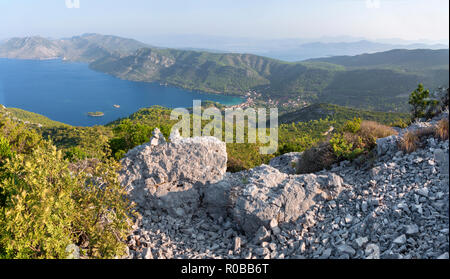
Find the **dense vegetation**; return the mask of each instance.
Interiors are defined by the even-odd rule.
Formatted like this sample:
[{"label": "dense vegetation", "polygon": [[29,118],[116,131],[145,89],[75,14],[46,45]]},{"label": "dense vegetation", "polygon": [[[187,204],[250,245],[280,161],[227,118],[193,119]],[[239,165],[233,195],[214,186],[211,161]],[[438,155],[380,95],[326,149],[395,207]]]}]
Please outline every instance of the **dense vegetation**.
[{"label": "dense vegetation", "polygon": [[[227,150],[229,159],[228,166],[230,171],[238,171],[251,168],[267,162],[275,156],[289,152],[301,152],[313,146],[327,137],[327,132],[331,129],[340,129],[347,121],[357,117],[366,120],[372,120],[388,125],[403,127],[410,121],[408,114],[373,112],[360,110],[325,104],[318,104],[280,116],[279,137],[278,151],[271,155],[260,155],[259,148],[264,145],[260,143],[227,143]],[[126,118],[117,120],[105,126],[84,127],[60,126],[51,123],[36,130],[46,139],[50,139],[62,151],[65,158],[73,162],[89,158],[101,158],[111,157],[118,160],[129,150],[136,146],[149,141],[155,128],[159,128],[168,139],[172,125],[179,121],[170,119],[171,109],[155,106],[150,108],[144,108]],[[202,107],[216,106],[223,111],[224,107],[217,103],[205,102]],[[202,121],[202,125],[206,125],[210,121]],[[245,137],[247,139],[247,129],[244,129]]]},{"label": "dense vegetation", "polygon": [[334,120],[339,123],[343,123],[348,120],[351,120],[356,117],[366,120],[370,120],[382,123],[391,126],[396,126],[403,127],[408,124],[409,118],[409,113],[393,113],[362,110],[330,104],[321,103],[319,104],[314,104],[307,107],[284,114],[279,117],[279,122],[286,124],[294,122],[304,122],[312,120],[326,119],[329,118]]},{"label": "dense vegetation", "polygon": [[46,117],[39,114],[27,111],[22,109],[16,108],[6,108],[0,107],[0,113],[9,115],[12,119],[20,119],[21,121],[30,123],[35,125],[38,126],[39,124],[48,127],[55,127],[70,126],[60,122],[54,121]]},{"label": "dense vegetation", "polygon": [[271,98],[282,103],[299,98],[308,103],[324,102],[370,110],[407,112],[407,96],[421,81],[433,89],[443,85],[448,85],[448,50],[399,50],[349,57],[341,57],[312,60],[304,62],[290,63],[250,54],[225,54],[169,49],[143,48],[128,57],[106,57],[91,63],[91,68],[126,79],[138,81],[154,81],[165,82],[180,87],[218,93],[242,95],[252,90],[263,93],[262,101]]},{"label": "dense vegetation", "polygon": [[122,255],[125,251],[125,239],[131,228],[131,206],[125,195],[125,191],[119,184],[117,174],[119,167],[118,163],[110,159],[79,160],[74,164],[63,158],[63,153],[54,146],[51,141],[44,140],[41,135],[24,124],[13,122],[8,118],[0,115],[0,228],[0,258],[64,258],[74,256],[74,244],[81,248],[79,252],[82,257],[97,258],[109,258]]}]

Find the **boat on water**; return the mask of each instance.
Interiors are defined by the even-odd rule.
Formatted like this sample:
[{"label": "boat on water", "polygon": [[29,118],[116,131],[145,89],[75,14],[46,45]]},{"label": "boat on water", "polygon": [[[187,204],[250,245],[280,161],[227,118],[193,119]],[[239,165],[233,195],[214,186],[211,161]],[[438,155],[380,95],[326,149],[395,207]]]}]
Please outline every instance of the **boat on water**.
[{"label": "boat on water", "polygon": [[120,105],[114,104],[113,107],[116,108],[120,108]]}]

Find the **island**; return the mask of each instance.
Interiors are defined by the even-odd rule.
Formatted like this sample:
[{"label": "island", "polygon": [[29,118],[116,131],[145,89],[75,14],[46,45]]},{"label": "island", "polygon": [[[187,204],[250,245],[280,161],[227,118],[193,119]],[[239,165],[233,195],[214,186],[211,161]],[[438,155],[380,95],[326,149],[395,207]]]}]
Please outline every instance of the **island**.
[{"label": "island", "polygon": [[88,112],[88,115],[92,117],[100,117],[104,116],[104,113],[99,111],[95,112]]}]

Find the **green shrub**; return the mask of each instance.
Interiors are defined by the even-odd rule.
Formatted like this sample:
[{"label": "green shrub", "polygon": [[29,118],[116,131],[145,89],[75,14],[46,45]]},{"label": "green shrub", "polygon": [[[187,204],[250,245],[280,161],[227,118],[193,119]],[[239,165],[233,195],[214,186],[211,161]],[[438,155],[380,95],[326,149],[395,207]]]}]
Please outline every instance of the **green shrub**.
[{"label": "green shrub", "polygon": [[343,129],[345,132],[356,133],[361,129],[361,125],[362,121],[361,118],[355,118],[352,120],[350,120],[345,123]]},{"label": "green shrub", "polygon": [[72,162],[73,162],[85,159],[88,157],[88,154],[83,150],[79,147],[73,147],[71,148],[65,152],[65,154],[64,158]]},{"label": "green shrub", "polygon": [[48,138],[52,140],[53,144],[67,155],[67,158],[72,160],[88,158],[97,158],[101,159],[109,156],[111,153],[108,143],[113,134],[110,128],[100,126],[88,127],[60,127],[42,128],[42,134],[43,138]]},{"label": "green shrub", "polygon": [[[345,159],[352,160],[364,152],[363,148],[357,147],[352,143],[348,142],[344,137],[343,134],[335,134],[330,140],[330,145],[332,146],[334,154],[339,158],[343,158]],[[362,144],[362,140],[359,136],[358,139],[358,144],[360,145]]]},{"label": "green shrub", "polygon": [[119,161],[124,157],[127,152],[124,150],[119,150],[115,152],[114,155],[114,159],[118,161]]},{"label": "green shrub", "polygon": [[7,140],[12,151],[19,153],[28,153],[32,151],[34,147],[39,144],[42,139],[40,135],[35,131],[28,128],[24,125],[19,125],[7,119],[0,117],[0,135]]},{"label": "green shrub", "polygon": [[57,150],[51,143],[46,142],[36,146],[30,154],[16,154],[2,166],[0,181],[0,191],[4,197],[0,216],[0,256],[6,258],[63,258],[67,256],[66,247],[70,244],[75,244],[82,247],[82,254],[87,257],[96,258],[109,258],[121,255],[126,247],[124,241],[130,229],[131,219],[131,207],[125,197],[124,189],[120,186],[117,176],[118,164],[112,161],[98,162],[90,173],[71,170],[69,162],[63,159],[62,152]]},{"label": "green shrub", "polygon": [[0,166],[3,159],[11,158],[12,154],[11,148],[7,139],[0,135]]},{"label": "green shrub", "polygon": [[300,152],[304,151],[306,146],[300,143],[288,142],[289,143],[284,143],[280,144],[277,154],[277,155],[279,154],[280,155],[293,152]]},{"label": "green shrub", "polygon": [[411,122],[407,122],[401,119],[399,119],[397,120],[390,123],[389,122],[389,126],[393,127],[404,128],[408,127],[410,123]]},{"label": "green shrub", "polygon": [[163,135],[168,138],[170,134],[171,126],[167,125],[150,126],[150,125],[139,123],[134,122],[129,119],[124,119],[119,122],[113,129],[114,133],[114,138],[109,140],[109,148],[110,146],[112,157],[119,161],[127,151],[137,146],[149,141],[152,136],[154,129],[158,127]]},{"label": "green shrub", "polygon": [[242,171],[247,169],[247,168],[244,162],[237,158],[231,157],[229,157],[227,161],[227,172],[231,172],[233,173]]}]

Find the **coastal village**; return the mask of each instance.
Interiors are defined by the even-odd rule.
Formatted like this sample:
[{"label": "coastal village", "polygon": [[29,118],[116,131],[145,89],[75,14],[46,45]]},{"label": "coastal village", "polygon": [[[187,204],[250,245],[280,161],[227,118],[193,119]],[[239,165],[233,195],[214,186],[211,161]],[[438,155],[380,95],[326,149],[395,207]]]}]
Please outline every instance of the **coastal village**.
[{"label": "coastal village", "polygon": [[242,103],[234,106],[230,106],[230,108],[238,108],[245,109],[250,107],[254,107],[263,103],[265,106],[272,107],[279,107],[287,109],[288,108],[299,108],[304,107],[309,104],[300,97],[300,96],[294,99],[290,99],[283,103],[281,100],[276,100],[269,97],[265,100],[263,100],[263,94],[257,91],[251,90],[244,95],[246,100]]}]

